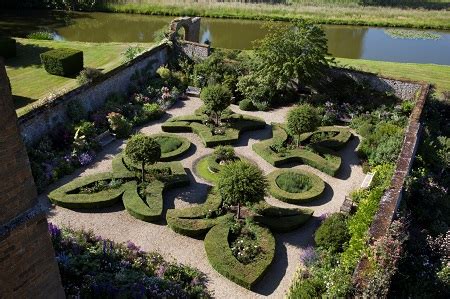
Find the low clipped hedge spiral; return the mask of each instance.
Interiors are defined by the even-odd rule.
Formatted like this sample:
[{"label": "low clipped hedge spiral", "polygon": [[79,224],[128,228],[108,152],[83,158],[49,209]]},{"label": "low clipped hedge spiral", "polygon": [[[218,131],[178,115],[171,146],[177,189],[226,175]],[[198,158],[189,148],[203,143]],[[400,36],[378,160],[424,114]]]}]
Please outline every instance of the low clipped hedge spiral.
[{"label": "low clipped hedge spiral", "polygon": [[272,129],[273,135],[272,139],[253,144],[252,149],[264,159],[275,167],[279,167],[288,163],[299,163],[308,165],[317,169],[329,175],[334,176],[341,166],[341,159],[337,153],[330,148],[341,148],[347,143],[351,136],[350,132],[347,128],[325,127],[321,127],[317,132],[303,134],[301,138],[303,142],[308,141],[312,135],[322,131],[327,132],[334,131],[338,131],[338,134],[332,138],[322,140],[318,142],[310,144],[310,149],[304,148],[300,148],[288,149],[284,152],[280,153],[275,152],[272,148],[275,145],[282,144],[288,140],[288,135],[282,124],[272,124]]},{"label": "low clipped hedge spiral", "polygon": [[302,208],[284,208],[272,206],[264,202],[262,202],[254,206],[254,210],[258,214],[252,217],[256,222],[267,227],[271,230],[275,232],[289,232],[296,229],[300,227],[309,220],[312,215],[314,211],[312,209]]},{"label": "low clipped hedge spiral", "polygon": [[0,57],[8,58],[15,57],[16,55],[16,40],[12,38],[6,37],[0,37]]},{"label": "low clipped hedge spiral", "polygon": [[266,228],[255,226],[254,231],[259,245],[262,249],[256,260],[246,265],[239,262],[232,253],[228,240],[230,232],[230,227],[224,223],[213,227],[208,233],[205,238],[205,248],[209,262],[215,270],[232,281],[250,290],[263,276],[273,261],[275,252],[275,240],[270,231]]},{"label": "low clipped hedge spiral", "polygon": [[[325,184],[323,180],[319,177],[311,173],[304,171],[296,169],[291,169],[287,170],[278,170],[274,171],[268,175],[269,189],[269,193],[274,197],[285,202],[295,204],[300,204],[304,203],[320,198],[323,193],[325,189]],[[287,190],[283,190],[281,186],[278,185],[277,180],[280,176],[285,174],[289,175],[293,180],[295,175],[300,175],[308,179],[310,186],[308,189],[303,192],[296,193],[288,192]]]},{"label": "low clipped hedge spiral", "polygon": [[175,117],[168,120],[162,125],[162,131],[176,133],[185,132],[192,132],[198,135],[206,147],[214,147],[220,145],[229,145],[237,142],[242,132],[261,129],[265,128],[265,122],[261,119],[256,117],[233,114],[222,119],[223,121],[228,123],[228,127],[226,127],[224,135],[214,135],[211,130],[211,128],[204,124],[208,119],[207,115],[202,115],[194,115],[178,117]]},{"label": "low clipped hedge spiral", "polygon": [[[178,158],[184,154],[189,150],[191,146],[191,142],[186,138],[172,134],[166,134],[162,133],[164,134],[159,134],[151,135],[151,137],[155,138],[157,142],[161,145],[162,153],[160,159],[160,161],[164,162],[168,161],[172,161]],[[174,141],[178,141],[180,145],[173,150],[164,152],[163,148],[164,146],[163,142],[171,142],[170,138]]]},{"label": "low clipped hedge spiral", "polygon": [[78,50],[67,48],[58,48],[45,52],[40,55],[42,64],[43,64],[46,71],[51,74],[61,76],[70,76],[78,74],[83,68],[83,52]]}]

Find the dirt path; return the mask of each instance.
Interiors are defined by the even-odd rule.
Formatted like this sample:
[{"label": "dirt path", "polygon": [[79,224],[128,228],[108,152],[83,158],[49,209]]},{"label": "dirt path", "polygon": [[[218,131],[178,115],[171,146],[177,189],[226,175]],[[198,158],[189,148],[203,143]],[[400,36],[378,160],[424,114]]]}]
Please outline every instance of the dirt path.
[{"label": "dirt path", "polygon": [[[338,211],[346,194],[360,185],[364,177],[361,167],[357,165],[358,161],[355,151],[359,139],[353,139],[347,147],[341,151],[343,166],[337,177],[331,177],[305,165],[295,166],[295,168],[306,169],[320,176],[327,184],[325,195],[322,199],[307,206],[315,210],[313,220],[298,230],[284,234],[276,234],[277,246],[275,261],[263,279],[255,288],[255,292],[244,289],[218,274],[209,264],[202,240],[197,240],[177,234],[164,224],[152,224],[135,219],[126,212],[121,204],[106,209],[90,211],[75,211],[56,206],[51,207],[46,195],[40,195],[41,203],[49,207],[49,221],[59,225],[64,225],[79,229],[92,230],[94,233],[118,242],[132,241],[146,251],[159,251],[165,258],[174,259],[181,263],[192,265],[207,274],[209,278],[209,287],[217,298],[258,298],[262,297],[283,298],[299,265],[299,257],[302,250],[313,243],[312,235],[320,215]],[[188,138],[194,145],[181,162],[188,171],[192,182],[190,186],[169,191],[165,195],[165,211],[169,208],[179,208],[203,202],[210,186],[192,171],[192,167],[198,159],[213,151],[203,146],[199,138],[195,134],[187,133],[182,135]],[[77,177],[99,172],[111,171],[111,159],[125,147],[123,141],[115,141],[104,149],[97,157],[96,161],[88,167],[62,179],[50,187],[50,191],[68,182]],[[244,133],[236,148],[237,153],[257,163],[266,174],[276,169],[252,151],[251,144],[271,137],[271,130],[268,125],[264,130]],[[193,98],[183,102],[179,102],[168,111],[168,116],[162,121],[152,123],[139,130],[146,134],[161,133],[161,124],[167,117],[192,114],[202,103],[199,99]],[[267,112],[246,112],[233,105],[232,109],[237,112],[262,117],[267,123],[276,122],[284,122],[289,107]],[[273,205],[289,207],[293,206],[268,197],[267,201]]]}]

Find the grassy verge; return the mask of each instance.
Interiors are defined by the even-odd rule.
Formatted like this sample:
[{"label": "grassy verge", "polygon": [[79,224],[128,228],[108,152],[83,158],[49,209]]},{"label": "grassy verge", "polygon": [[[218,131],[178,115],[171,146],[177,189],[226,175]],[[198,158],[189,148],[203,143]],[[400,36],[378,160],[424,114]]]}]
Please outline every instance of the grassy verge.
[{"label": "grassy verge", "polygon": [[394,78],[428,82],[434,84],[438,92],[450,91],[450,66],[429,64],[400,63],[365,60],[356,59],[336,58],[337,63],[341,66],[353,68],[364,71],[372,72],[381,75]]},{"label": "grassy verge", "polygon": [[[123,58],[121,54],[129,45],[124,43],[111,43],[105,44],[74,42],[60,41],[48,41],[21,39],[17,37],[17,57],[6,60],[6,68],[11,84],[16,109],[19,116],[25,114],[31,110],[36,102],[57,93],[70,90],[78,86],[77,79],[51,75],[46,72],[40,62],[40,54],[51,49],[66,47],[84,51],[84,66],[100,69],[104,73],[105,73],[117,67],[123,62]],[[151,44],[145,44],[148,48]]]},{"label": "grassy verge", "polygon": [[250,19],[290,20],[300,18],[304,18],[317,23],[328,24],[337,24],[420,28],[450,29],[450,11],[442,10],[409,9],[386,7],[365,7],[352,3],[325,3],[321,2],[307,3],[300,3],[289,5],[254,4],[231,2],[226,3],[210,1],[203,3],[196,1],[162,1],[150,0],[137,2],[133,1],[124,1],[120,2],[112,0],[104,2],[99,8],[101,11],[158,15],[183,16],[197,16],[221,18],[231,18]]}]

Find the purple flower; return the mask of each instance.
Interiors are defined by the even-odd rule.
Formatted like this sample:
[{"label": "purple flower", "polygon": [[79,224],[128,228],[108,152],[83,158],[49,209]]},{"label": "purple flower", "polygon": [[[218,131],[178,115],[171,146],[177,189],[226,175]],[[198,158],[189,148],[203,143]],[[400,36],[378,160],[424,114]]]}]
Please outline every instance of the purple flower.
[{"label": "purple flower", "polygon": [[51,237],[56,239],[60,237],[61,233],[61,230],[55,225],[51,223],[48,223],[48,228],[51,235]]},{"label": "purple flower", "polygon": [[157,277],[162,278],[163,278],[164,274],[165,274],[166,268],[164,265],[160,265],[157,271],[156,272]]},{"label": "purple flower", "polygon": [[329,214],[327,213],[323,213],[325,214],[321,214],[318,218],[320,222],[321,222],[328,218]]},{"label": "purple flower", "polygon": [[132,242],[130,241],[128,241],[127,244],[127,248],[132,251],[138,252],[140,251],[140,247],[139,247]]},{"label": "purple flower", "polygon": [[78,157],[79,163],[83,166],[89,165],[93,160],[93,156],[86,152],[84,153],[83,153]]},{"label": "purple flower", "polygon": [[309,246],[303,250],[300,255],[300,260],[303,264],[303,265],[307,267],[313,264],[317,258],[315,249],[311,246]]}]

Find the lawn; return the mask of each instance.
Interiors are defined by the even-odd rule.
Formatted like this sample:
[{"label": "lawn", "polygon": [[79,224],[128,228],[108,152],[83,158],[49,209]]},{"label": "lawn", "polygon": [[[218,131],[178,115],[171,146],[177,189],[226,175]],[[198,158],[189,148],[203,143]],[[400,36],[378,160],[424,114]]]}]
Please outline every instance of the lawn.
[{"label": "lawn", "polygon": [[450,91],[450,66],[430,64],[400,63],[355,59],[338,58],[336,60],[340,66],[355,68],[359,70],[371,72],[398,79],[405,79],[418,81],[422,81],[434,84],[438,92]]},{"label": "lawn", "polygon": [[[123,61],[122,53],[131,45],[120,43],[106,43],[108,44],[59,41],[49,41],[33,40],[17,38],[17,57],[6,60],[6,70],[11,82],[12,90],[16,109],[19,116],[25,114],[31,110],[38,101],[55,94],[70,90],[78,86],[76,78],[68,78],[48,74],[44,69],[40,62],[40,54],[51,49],[65,47],[81,50],[84,52],[84,66],[100,69],[104,73],[109,71],[120,65]],[[141,44],[140,46],[150,47],[150,44]]]}]

